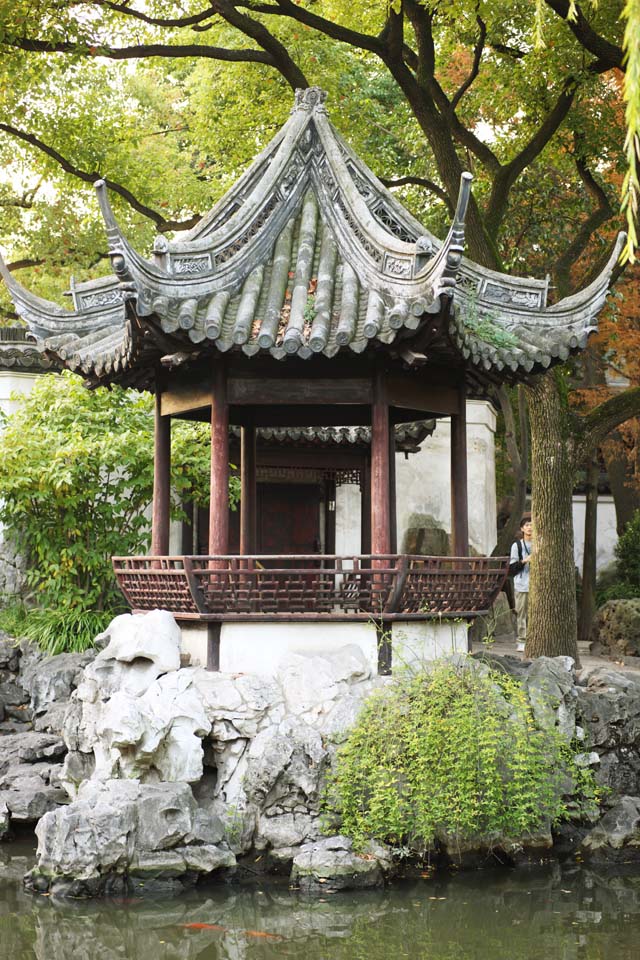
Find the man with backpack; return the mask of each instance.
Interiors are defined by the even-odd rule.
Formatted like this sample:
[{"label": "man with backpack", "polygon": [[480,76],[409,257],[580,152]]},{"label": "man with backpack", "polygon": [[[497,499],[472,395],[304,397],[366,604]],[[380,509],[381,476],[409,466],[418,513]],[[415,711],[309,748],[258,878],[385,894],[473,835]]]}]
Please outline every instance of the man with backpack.
[{"label": "man with backpack", "polygon": [[509,575],[513,578],[514,592],[517,623],[517,650],[522,653],[525,648],[527,629],[530,561],[533,549],[531,514],[524,514],[520,522],[520,536],[512,545],[510,555]]}]

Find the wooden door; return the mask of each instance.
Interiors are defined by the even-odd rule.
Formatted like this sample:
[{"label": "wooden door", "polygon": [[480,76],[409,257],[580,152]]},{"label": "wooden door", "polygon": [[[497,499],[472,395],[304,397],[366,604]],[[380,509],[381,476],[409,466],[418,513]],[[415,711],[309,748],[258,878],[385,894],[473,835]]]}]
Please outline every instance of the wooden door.
[{"label": "wooden door", "polygon": [[[284,483],[258,483],[257,488],[257,554],[311,554],[320,552],[320,512],[321,488],[314,484]],[[206,554],[208,540],[208,509],[200,509],[199,516],[197,553]],[[229,522],[230,542],[230,553],[239,554],[239,509],[230,512]]]},{"label": "wooden door", "polygon": [[274,484],[258,484],[257,498],[258,502],[258,553],[269,554],[311,554],[320,552],[320,487],[312,484],[278,483]]}]

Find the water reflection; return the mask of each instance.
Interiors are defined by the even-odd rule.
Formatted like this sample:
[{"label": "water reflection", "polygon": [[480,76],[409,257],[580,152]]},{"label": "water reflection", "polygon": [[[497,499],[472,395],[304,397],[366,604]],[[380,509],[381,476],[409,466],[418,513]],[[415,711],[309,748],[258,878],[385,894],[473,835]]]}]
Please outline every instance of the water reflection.
[{"label": "water reflection", "polygon": [[551,866],[515,871],[484,871],[396,885],[384,891],[306,899],[281,887],[212,886],[172,900],[129,899],[104,902],[58,901],[48,897],[34,897],[22,891],[21,878],[33,861],[32,851],[13,845],[0,847],[0,955],[17,960],[231,960],[268,960],[282,957],[303,960],[385,960],[411,956],[412,960],[573,960],[637,960],[640,935],[640,872],[607,874],[576,866]]}]

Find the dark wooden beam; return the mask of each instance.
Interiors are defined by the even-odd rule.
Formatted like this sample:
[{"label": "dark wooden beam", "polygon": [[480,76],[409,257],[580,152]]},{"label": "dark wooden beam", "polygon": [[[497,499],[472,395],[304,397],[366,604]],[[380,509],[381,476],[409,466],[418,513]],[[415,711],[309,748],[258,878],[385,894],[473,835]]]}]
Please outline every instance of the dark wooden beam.
[{"label": "dark wooden beam", "polygon": [[151,553],[155,556],[166,556],[169,552],[170,517],[170,469],[171,447],[171,422],[169,417],[162,416],[160,396],[156,393],[155,402],[154,431],[154,477],[152,511],[152,528]]},{"label": "dark wooden beam", "polygon": [[240,554],[245,555],[255,553],[257,549],[257,498],[256,475],[256,432],[253,426],[241,427],[240,457],[241,471],[240,531]]},{"label": "dark wooden beam", "polygon": [[211,386],[205,383],[195,384],[183,384],[175,383],[168,389],[163,391],[161,395],[161,408],[163,415],[177,415],[198,410],[204,411],[210,407],[211,401]]},{"label": "dark wooden beam", "polygon": [[451,417],[451,510],[452,532],[452,550],[454,556],[469,556],[468,517],[467,443],[466,414],[466,399],[464,387],[460,387],[458,412]]},{"label": "dark wooden beam", "polygon": [[371,470],[371,554],[389,554],[391,550],[390,521],[390,488],[389,455],[390,450],[389,435],[390,429],[388,400],[384,375],[380,370],[375,376],[373,393],[372,416]]},{"label": "dark wooden beam", "polygon": [[421,416],[430,413],[442,415],[448,415],[458,410],[458,392],[453,377],[447,381],[443,381],[442,375],[426,366],[421,372],[421,378],[401,377],[392,376],[387,378],[388,401],[391,406],[408,409],[421,411]]},{"label": "dark wooden beam", "polygon": [[[296,404],[295,395],[291,395],[289,406],[267,405],[259,407],[246,407],[240,406],[232,407],[230,411],[231,422],[237,425],[251,424],[257,426],[317,426],[370,425],[371,405],[334,405],[330,404],[320,405]],[[420,413],[416,419],[420,419]]]},{"label": "dark wooden beam", "polygon": [[309,405],[340,404],[366,404],[371,402],[371,384],[369,379],[325,378],[282,378],[278,379],[234,378],[229,380],[228,389],[229,403],[233,405],[282,405],[289,406],[293,404]]},{"label": "dark wooden beam", "polygon": [[211,396],[211,470],[209,524],[209,554],[228,554],[229,542],[229,510],[228,506],[229,464],[228,438],[229,416],[226,387],[226,370],[220,362],[214,366]]}]

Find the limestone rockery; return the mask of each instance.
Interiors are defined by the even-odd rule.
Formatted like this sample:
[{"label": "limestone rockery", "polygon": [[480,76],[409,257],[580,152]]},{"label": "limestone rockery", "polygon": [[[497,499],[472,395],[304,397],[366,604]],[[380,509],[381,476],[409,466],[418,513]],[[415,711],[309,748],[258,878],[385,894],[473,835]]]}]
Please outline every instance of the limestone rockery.
[{"label": "limestone rockery", "polygon": [[[0,825],[6,837],[21,823],[37,823],[38,860],[25,882],[33,889],[58,895],[87,896],[183,887],[205,878],[227,878],[246,862],[289,875],[294,885],[313,890],[371,886],[381,883],[394,867],[390,850],[376,843],[357,854],[346,836],[327,836],[320,808],[324,779],[336,748],[354,722],[366,697],[393,679],[371,676],[359,648],[348,646],[329,656],[288,655],[279,665],[276,679],[246,674],[226,675],[180,664],[180,632],[170,613],[155,611],[146,615],[117,617],[97,642],[101,652],[44,659],[29,646],[0,641],[1,696],[7,706],[0,739]],[[629,859],[640,844],[640,763],[636,749],[640,730],[640,681],[604,668],[576,676],[570,659],[540,659],[528,665],[509,658],[494,658],[497,666],[521,677],[539,724],[559,726],[567,738],[583,739],[582,763],[593,765],[602,781],[611,785],[601,821],[564,829],[584,856]],[[552,849],[554,838],[549,829],[534,839],[536,856]],[[487,670],[486,663],[472,661],[474,669]]]}]

